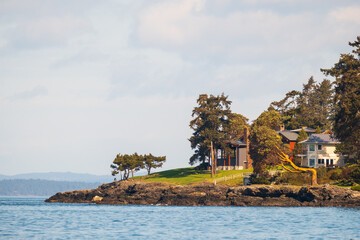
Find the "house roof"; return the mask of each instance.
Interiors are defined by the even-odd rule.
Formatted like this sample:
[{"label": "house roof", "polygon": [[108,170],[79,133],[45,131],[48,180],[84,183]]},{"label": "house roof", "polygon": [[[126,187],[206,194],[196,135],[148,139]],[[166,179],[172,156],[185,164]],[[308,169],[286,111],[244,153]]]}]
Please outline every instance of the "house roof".
[{"label": "house roof", "polygon": [[291,141],[296,141],[298,137],[298,134],[295,132],[287,130],[283,130],[285,131],[279,131],[277,132],[288,140]]},{"label": "house roof", "polygon": [[307,133],[314,133],[317,131],[315,129],[307,127],[302,127],[302,128],[291,130],[289,131],[296,132],[301,132],[299,131],[303,130]]},{"label": "house roof", "polygon": [[341,142],[332,135],[328,134],[313,134],[306,140],[299,143],[332,143],[334,144],[339,143]]}]

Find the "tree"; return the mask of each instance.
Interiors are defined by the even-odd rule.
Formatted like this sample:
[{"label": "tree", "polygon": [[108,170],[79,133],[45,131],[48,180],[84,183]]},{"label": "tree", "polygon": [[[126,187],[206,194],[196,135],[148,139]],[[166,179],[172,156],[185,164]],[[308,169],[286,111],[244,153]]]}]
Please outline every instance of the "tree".
[{"label": "tree", "polygon": [[231,103],[224,94],[217,96],[202,94],[197,100],[198,106],[193,109],[192,116],[194,119],[190,121],[190,128],[195,131],[189,140],[191,144],[191,148],[196,150],[190,160],[190,164],[192,165],[200,161],[204,164],[206,159],[211,159],[212,177],[216,170],[214,157],[211,157],[216,150],[223,147],[226,136],[225,129],[228,129],[229,120],[229,116],[231,112],[230,107]]},{"label": "tree", "polygon": [[226,132],[229,141],[230,140],[239,140],[244,134],[244,132],[245,128],[249,128],[248,119],[249,121],[249,119],[242,115],[237,113],[231,113],[229,116],[229,123],[227,127]]},{"label": "tree", "polygon": [[318,104],[315,104],[316,110],[316,123],[314,124],[318,124],[318,127],[324,129],[331,129],[333,124],[334,114],[335,109],[334,102],[334,93],[333,84],[329,81],[331,80],[324,79],[321,83],[317,85],[316,92],[316,103]]},{"label": "tree", "polygon": [[265,175],[265,167],[271,165],[277,165],[279,161],[276,150],[276,146],[278,146],[281,144],[281,140],[280,136],[276,133],[275,129],[278,128],[281,123],[280,116],[276,111],[272,110],[273,111],[265,111],[256,119],[251,128],[249,139],[250,139],[250,155],[253,160],[254,172],[260,175]]},{"label": "tree", "polygon": [[335,77],[335,96],[334,101],[336,106],[334,119],[335,119],[334,125],[335,135],[342,143],[338,146],[338,150],[351,155],[356,160],[360,160],[360,142],[359,138],[360,134],[360,36],[353,42],[349,42],[349,45],[354,48],[351,54],[341,54],[339,61],[330,69],[320,69],[325,75]]},{"label": "tree", "polygon": [[160,157],[153,156],[151,153],[147,155],[144,155],[144,161],[143,159],[145,169],[147,170],[149,176],[152,168],[157,168],[162,167],[163,164],[166,160],[166,156],[158,156]]},{"label": "tree", "polygon": [[269,128],[275,130],[279,128],[281,124],[281,119],[279,113],[273,110],[269,111],[265,111],[255,120],[254,125],[255,126],[264,126]]},{"label": "tree", "polygon": [[114,163],[109,166],[112,168],[112,175],[115,176],[116,174],[120,174],[120,178],[125,180],[128,179],[131,171],[133,177],[134,175],[134,171],[137,171],[144,167],[143,158],[144,157],[135,153],[131,155],[126,154],[122,155],[121,154],[117,154],[113,162]]},{"label": "tree", "polygon": [[303,88],[301,92],[293,90],[286,94],[285,98],[277,102],[271,102],[269,109],[275,110],[280,113],[284,124],[287,129],[295,129],[304,126],[315,128],[318,126],[322,128],[331,128],[334,110],[333,99],[333,90],[331,82],[325,79],[321,83],[317,84],[311,76],[307,83],[303,84]]}]

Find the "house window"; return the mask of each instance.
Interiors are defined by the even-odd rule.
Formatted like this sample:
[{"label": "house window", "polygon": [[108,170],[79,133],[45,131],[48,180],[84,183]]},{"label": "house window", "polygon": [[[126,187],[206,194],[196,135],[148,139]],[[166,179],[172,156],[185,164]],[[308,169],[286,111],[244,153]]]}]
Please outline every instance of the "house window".
[{"label": "house window", "polygon": [[309,147],[309,151],[311,151],[311,152],[315,151],[315,145],[314,144],[310,144]]},{"label": "house window", "polygon": [[322,145],[318,145],[318,150],[322,150]]},{"label": "house window", "polygon": [[324,164],[324,159],[318,159],[318,164]]},{"label": "house window", "polygon": [[330,165],[333,165],[334,162],[333,159],[330,159]]},{"label": "house window", "polygon": [[314,166],[315,164],[315,159],[309,159],[309,166]]}]

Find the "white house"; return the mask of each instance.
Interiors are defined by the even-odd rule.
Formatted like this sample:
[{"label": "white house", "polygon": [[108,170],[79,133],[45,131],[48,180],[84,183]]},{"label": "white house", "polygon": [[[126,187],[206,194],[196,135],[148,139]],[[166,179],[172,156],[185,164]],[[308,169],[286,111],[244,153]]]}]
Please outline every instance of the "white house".
[{"label": "white house", "polygon": [[307,140],[300,142],[302,144],[303,148],[302,162],[302,166],[313,167],[317,168],[322,166],[329,167],[339,166],[340,167],[345,165],[343,157],[335,152],[336,148],[336,145],[340,143],[333,135],[327,134],[312,134]]}]

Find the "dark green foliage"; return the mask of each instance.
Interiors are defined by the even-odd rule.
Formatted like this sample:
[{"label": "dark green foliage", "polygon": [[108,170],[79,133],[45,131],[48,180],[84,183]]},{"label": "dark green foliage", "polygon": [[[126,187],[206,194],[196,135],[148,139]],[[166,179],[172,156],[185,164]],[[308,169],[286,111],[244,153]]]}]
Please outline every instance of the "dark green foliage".
[{"label": "dark green foliage", "polygon": [[338,169],[333,169],[333,170],[328,172],[330,173],[328,174],[330,179],[333,180],[340,180],[341,178],[342,169],[336,168]]},{"label": "dark green foliage", "polygon": [[316,169],[317,173],[317,177],[321,179],[322,178],[326,178],[327,176],[327,168],[325,167],[320,167]]},{"label": "dark green foliage", "polygon": [[114,176],[118,174],[120,174],[120,178],[123,179],[128,179],[130,172],[131,172],[133,177],[133,175],[134,171],[138,171],[143,168],[146,168],[149,175],[152,168],[156,168],[161,167],[166,160],[166,156],[162,156],[158,157],[151,155],[153,154],[143,155],[139,155],[135,153],[131,155],[127,154],[121,155],[123,154],[117,154],[117,155],[113,162],[114,163],[109,166],[112,168],[112,175]]},{"label": "dark green foliage", "polygon": [[303,185],[307,185],[311,182],[311,178],[310,174],[306,173],[296,173],[288,172],[284,172],[279,176],[277,177],[275,183],[278,184],[285,184],[301,186]]},{"label": "dark green foliage", "polygon": [[262,184],[269,185],[271,183],[268,176],[257,176],[256,174],[252,174],[249,179],[251,184]]},{"label": "dark green foliage", "polygon": [[227,136],[226,130],[229,129],[229,119],[231,112],[230,107],[231,103],[224,94],[217,96],[202,94],[197,100],[198,106],[193,109],[192,116],[194,119],[190,121],[190,128],[194,131],[189,140],[191,144],[191,148],[196,150],[189,162],[192,165],[198,162],[205,162],[206,158],[210,155],[211,151],[210,147],[212,141],[215,149],[225,148],[223,141],[226,140]]},{"label": "dark green foliage", "polygon": [[273,110],[263,112],[255,121],[251,128],[249,139],[250,139],[250,155],[253,161],[254,172],[261,175],[265,174],[265,170],[266,166],[278,164],[278,156],[276,152],[276,146],[280,146],[281,142],[280,136],[276,133],[275,129],[279,127],[280,123],[280,117],[278,113]]},{"label": "dark green foliage", "polygon": [[339,146],[338,150],[348,155],[355,160],[360,160],[360,142],[359,138],[360,134],[360,36],[358,36],[356,41],[348,43],[349,45],[355,48],[352,52],[354,54],[341,54],[339,61],[330,69],[321,69],[325,74],[336,78],[335,85],[335,105],[337,106],[335,110],[335,117],[334,128],[336,137],[343,143]]},{"label": "dark green foliage", "polygon": [[229,123],[227,127],[227,129],[225,129],[228,140],[239,140],[244,134],[244,132],[245,128],[249,128],[248,120],[250,120],[244,116],[240,114],[235,113],[231,113],[229,116]]},{"label": "dark green foliage", "polygon": [[196,165],[195,170],[209,170],[210,168],[210,167],[209,163],[205,162],[202,163],[200,163],[197,167]]},{"label": "dark green foliage", "polygon": [[254,126],[261,126],[266,127],[273,130],[277,130],[280,127],[281,123],[281,119],[279,113],[273,110],[269,110],[271,111],[264,111],[255,121],[253,125]]},{"label": "dark green foliage", "polygon": [[334,109],[333,100],[333,91],[331,82],[325,79],[321,83],[317,84],[312,77],[303,86],[303,90],[300,92],[294,90],[286,94],[285,98],[277,102],[272,102],[269,108],[278,111],[281,115],[285,128],[290,129],[294,129],[306,126],[313,128],[320,128],[327,129],[331,128]]},{"label": "dark green foliage", "polygon": [[150,172],[152,168],[157,168],[162,167],[163,164],[166,160],[166,156],[162,156],[158,157],[154,156],[150,153],[151,154],[145,155],[143,157],[143,161],[145,169],[148,171],[148,175],[150,175]]}]

